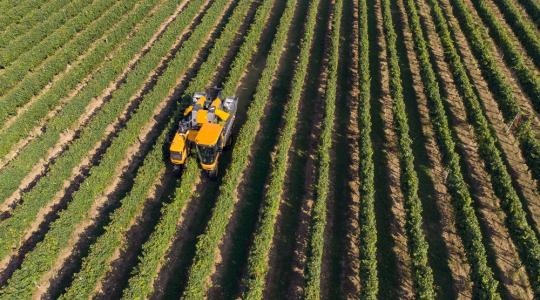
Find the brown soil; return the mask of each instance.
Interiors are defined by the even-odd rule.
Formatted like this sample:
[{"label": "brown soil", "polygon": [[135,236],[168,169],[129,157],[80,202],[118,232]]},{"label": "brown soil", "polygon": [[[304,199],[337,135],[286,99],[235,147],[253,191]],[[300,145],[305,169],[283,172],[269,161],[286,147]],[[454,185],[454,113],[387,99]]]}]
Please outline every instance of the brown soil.
[{"label": "brown soil", "polygon": [[360,284],[359,273],[360,263],[359,234],[361,229],[359,222],[360,188],[359,167],[360,163],[359,142],[358,110],[359,100],[359,75],[358,71],[359,57],[358,49],[359,33],[359,10],[357,1],[350,1],[351,4],[345,4],[345,10],[352,4],[352,14],[352,28],[349,39],[352,45],[350,52],[345,54],[351,55],[348,61],[349,65],[346,75],[349,76],[349,81],[346,86],[348,93],[346,96],[349,113],[348,128],[347,127],[346,137],[350,159],[348,163],[348,180],[346,189],[348,194],[347,200],[348,200],[345,216],[346,221],[345,228],[345,250],[342,255],[340,266],[343,270],[340,277],[342,294],[345,299],[353,299],[360,294]]},{"label": "brown soil", "polygon": [[[181,216],[177,222],[177,231],[174,239],[169,242],[168,250],[161,262],[157,267],[158,275],[154,282],[153,286],[154,292],[150,299],[159,299],[164,298],[167,282],[171,280],[171,278],[178,277],[178,274],[174,274],[172,266],[177,265],[182,259],[185,253],[185,244],[189,242],[193,242],[193,226],[201,216],[198,212],[200,211],[200,207],[204,205],[199,197],[194,196],[182,209]],[[192,195],[198,195],[201,191],[201,177],[198,177],[192,189],[193,189]]]},{"label": "brown soil", "polygon": [[[309,146],[306,154],[307,160],[304,171],[305,177],[304,184],[304,196],[300,210],[298,213],[298,226],[294,235],[295,240],[289,240],[292,244],[292,256],[291,265],[287,271],[288,275],[287,290],[282,293],[288,299],[301,299],[303,296],[303,291],[305,279],[305,269],[307,261],[307,253],[309,245],[310,228],[312,208],[314,199],[314,191],[316,175],[317,161],[317,152],[319,144],[319,137],[322,129],[323,109],[317,109],[313,112],[311,130],[309,134]],[[322,108],[326,88],[328,73],[328,58],[329,35],[325,34],[322,47],[323,49],[320,71],[316,84],[317,93],[314,99],[303,99],[300,104],[300,112],[305,106],[310,105]],[[265,298],[272,299],[271,293],[277,290],[276,284],[280,281],[276,276],[280,274],[275,269],[276,261],[280,259],[275,252],[275,246],[281,235],[278,229],[282,227],[283,220],[280,212],[277,220],[276,226],[277,230],[272,243],[271,258],[269,262],[270,267],[267,277],[267,286]],[[328,13],[327,23],[319,29],[325,32],[330,32],[331,24],[331,17],[333,10],[333,1],[327,5]],[[280,211],[284,211],[284,207],[289,205],[286,191],[280,205]],[[318,9],[321,15],[321,9],[326,6],[321,3]],[[294,140],[291,149],[295,149]]]},{"label": "brown soil", "polygon": [[[529,99],[524,90],[520,86],[516,72],[506,64],[502,50],[498,45],[494,39],[490,38],[489,31],[486,25],[486,30],[481,30],[482,34],[493,54],[493,57],[496,61],[499,69],[506,80],[506,81],[512,88],[516,102],[526,114],[531,116],[531,120],[534,127],[540,136],[540,125],[539,116],[534,109]],[[495,4],[488,0],[484,1],[491,9],[500,24],[507,29],[508,35],[513,42],[518,52],[523,53],[524,63],[537,77],[540,75],[527,53],[519,41],[513,33],[510,26],[506,23],[504,17]],[[483,24],[482,21],[471,0],[462,0],[468,8],[477,24]]]},{"label": "brown soil", "polygon": [[390,94],[388,61],[383,26],[382,5],[380,0],[375,3],[378,39],[379,46],[382,50],[379,56],[379,62],[381,70],[381,76],[380,80],[382,89],[382,96],[380,100],[382,104],[382,118],[384,122],[384,132],[385,138],[384,153],[386,157],[388,172],[388,192],[392,200],[392,209],[393,216],[390,229],[394,243],[393,250],[398,261],[397,272],[400,279],[400,286],[396,287],[400,298],[405,298],[410,299],[414,298],[414,290],[412,278],[411,261],[408,251],[405,227],[405,220],[404,199],[401,191],[400,176],[400,164],[398,153],[397,136],[394,127],[394,123],[392,107],[393,100]]},{"label": "brown soil", "polygon": [[[498,200],[492,191],[490,178],[485,169],[484,164],[479,155],[472,126],[467,121],[465,109],[461,98],[453,79],[449,66],[445,61],[444,52],[439,38],[436,33],[428,5],[422,0],[419,4],[419,11],[428,34],[428,38],[438,73],[447,99],[447,103],[450,113],[451,123],[455,130],[457,146],[466,166],[466,177],[469,181],[472,193],[476,203],[479,218],[482,225],[485,238],[485,244],[489,246],[488,253],[495,262],[495,271],[498,278],[510,297],[527,299],[532,293],[524,268],[521,264],[518,254],[504,223],[504,216],[499,205]],[[462,38],[459,43],[463,44],[464,40]]]},{"label": "brown soil", "polygon": [[[17,190],[0,205],[0,214],[7,214],[14,208],[21,199],[22,193],[31,189],[41,177],[45,175],[50,165],[61,155],[67,150],[69,145],[74,139],[78,138],[81,131],[92,119],[95,115],[112,96],[113,92],[121,87],[129,73],[149,50],[159,37],[164,33],[168,26],[178,15],[183,9],[188,1],[184,1],[178,6],[176,11],[164,22],[160,26],[140,52],[135,55],[122,72],[99,96],[91,101],[86,108],[84,113],[75,124],[74,123],[68,131],[62,133],[57,143],[53,148],[49,149],[47,156],[34,166],[32,170],[23,180]],[[186,39],[191,29],[187,29],[180,35],[176,43],[177,47]],[[156,70],[163,67],[165,62],[171,59],[170,54],[160,62],[160,66]],[[72,174],[80,174],[77,171]],[[128,104],[129,108],[133,104]],[[153,74],[150,78],[154,78]],[[91,154],[87,157],[95,155]]]},{"label": "brown soil", "polygon": [[507,161],[507,168],[514,181],[514,186],[518,192],[522,194],[520,197],[526,205],[524,208],[527,213],[528,218],[533,221],[532,227],[535,228],[537,234],[540,227],[540,205],[538,202],[540,195],[536,188],[536,181],[533,179],[520,150],[518,141],[515,138],[508,130],[492,94],[491,94],[487,84],[480,72],[479,66],[470,49],[457,20],[451,13],[450,3],[446,0],[441,2],[441,4],[452,27],[456,33],[459,48],[461,52],[472,81],[475,85],[485,109],[486,116],[492,127],[499,142],[501,150]]},{"label": "brown soil", "polygon": [[[145,94],[155,83],[159,74],[161,74],[187,37],[192,28],[191,26],[179,36],[172,50],[167,56],[163,58],[158,67],[153,71],[148,80],[138,92],[131,98],[121,116],[120,116],[109,125],[105,131],[105,139],[97,143],[80,164],[73,169],[72,173],[72,177],[65,181],[64,186],[47,205],[41,209],[36,216],[35,220],[26,232],[25,236],[18,245],[26,245],[28,240],[33,240],[35,234],[40,234],[44,236],[45,232],[39,233],[39,229],[43,227],[44,222],[51,222],[58,210],[64,207],[74,193],[89,174],[88,170],[100,160],[103,154],[119,131],[123,129]],[[21,260],[24,254],[21,246],[15,248],[10,256],[0,263],[0,269],[2,272],[13,259]],[[156,114],[150,123],[145,126],[146,130],[149,131],[148,127],[157,125],[156,120],[166,112],[171,104],[164,100],[156,110]],[[130,149],[137,149],[145,140],[142,136],[143,131],[138,139],[139,143],[131,146]],[[135,163],[130,166],[135,167],[140,159],[131,154],[126,157],[133,158]],[[200,17],[206,9],[207,5],[210,1],[208,1],[199,12]],[[115,182],[119,182],[121,176],[115,176]],[[129,165],[129,158],[122,162]],[[185,80],[187,72],[179,81]],[[114,189],[115,184],[111,184],[111,189]]]},{"label": "brown soil", "polygon": [[144,242],[148,229],[146,228],[151,221],[148,219],[153,217],[150,211],[154,210],[169,185],[174,181],[174,174],[168,170],[162,168],[149,188],[149,191],[145,201],[126,229],[120,245],[108,260],[106,266],[107,270],[102,277],[98,279],[97,283],[93,291],[92,298],[97,299],[113,293],[120,294],[124,285],[120,283],[129,272],[133,263],[137,258],[138,250]]},{"label": "brown soil", "polygon": [[428,100],[424,92],[425,90],[420,72],[420,67],[415,53],[412,34],[410,30],[406,9],[403,0],[397,1],[401,15],[403,34],[405,38],[405,45],[407,49],[407,54],[413,79],[415,92],[421,119],[422,130],[427,142],[425,146],[428,156],[431,176],[430,177],[433,182],[435,190],[435,196],[437,208],[441,217],[442,238],[448,254],[448,261],[445,263],[450,267],[452,279],[452,287],[456,295],[462,299],[472,299],[472,283],[469,276],[470,270],[463,244],[458,234],[456,226],[456,218],[451,196],[447,189],[445,179],[447,174],[442,161],[442,156],[437,145],[433,124],[428,106]]},{"label": "brown soil", "polygon": [[531,16],[530,16],[521,4],[521,1],[511,0],[510,2],[520,13],[523,19],[525,20],[529,23],[531,28],[536,29],[537,35],[540,34],[540,26],[535,25],[535,23]]}]

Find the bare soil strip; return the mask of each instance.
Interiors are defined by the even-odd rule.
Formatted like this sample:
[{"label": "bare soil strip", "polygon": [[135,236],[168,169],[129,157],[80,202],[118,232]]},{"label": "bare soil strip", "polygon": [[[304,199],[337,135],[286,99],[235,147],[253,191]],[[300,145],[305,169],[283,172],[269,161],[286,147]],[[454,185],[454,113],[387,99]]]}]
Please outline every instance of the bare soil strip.
[{"label": "bare soil strip", "polygon": [[[496,41],[489,36],[487,27],[485,24],[486,30],[481,30],[483,36],[487,42],[488,48],[492,49],[493,57],[497,62],[497,65],[502,72],[503,76],[512,88],[516,102],[527,115],[530,115],[533,127],[539,133],[536,135],[540,136],[540,126],[539,115],[534,109],[530,99],[517,80],[518,77],[513,69],[507,65],[504,59],[504,55],[502,49],[497,45]],[[496,16],[501,25],[508,29],[509,37],[512,39],[517,50],[522,53],[525,63],[536,76],[540,76],[540,74],[522,46],[513,33],[510,26],[505,21],[504,17],[499,10],[497,6],[493,4],[491,0],[484,0],[487,6],[489,6]],[[484,24],[471,0],[462,0],[468,8],[477,24]]]},{"label": "bare soil strip", "polygon": [[434,239],[433,234],[442,237],[446,253],[446,261],[438,261],[445,257],[435,256],[435,252],[440,252],[431,247],[431,263],[434,267],[435,275],[437,270],[436,265],[441,264],[446,264],[451,272],[452,282],[452,291],[444,290],[447,286],[440,286],[441,290],[437,290],[440,297],[472,299],[472,283],[469,275],[470,269],[463,244],[458,234],[456,226],[455,212],[451,202],[451,197],[447,189],[445,180],[446,176],[441,154],[438,148],[426,97],[417,58],[415,54],[412,37],[403,0],[397,1],[401,15],[403,34],[414,85],[414,89],[416,97],[422,130],[425,140],[425,147],[429,161],[429,167],[430,179],[433,183],[434,189],[434,195],[433,199],[436,204],[437,212],[434,217],[440,220],[434,220],[426,218],[430,224],[426,224],[426,232],[429,240]]},{"label": "bare soil strip", "polygon": [[[498,21],[503,27],[507,29],[509,36],[517,48],[519,52],[523,54],[523,58],[525,59],[526,65],[530,66],[534,70],[534,64],[527,52],[524,48],[522,43],[518,38],[516,34],[512,29],[512,28],[506,20],[499,7],[493,0],[485,0],[484,3],[489,7],[496,17]],[[536,30],[534,26],[529,27],[535,31],[537,35],[540,35],[540,31]],[[470,5],[473,4],[470,1],[463,1],[471,7]],[[528,20],[525,21],[530,24],[534,24]],[[474,14],[479,15],[475,9]],[[518,5],[513,5],[519,9]],[[526,14],[521,14],[526,18]],[[537,72],[539,70],[536,68]],[[512,2],[511,0],[508,2]]]},{"label": "bare soil strip", "polygon": [[504,154],[507,168],[513,179],[514,186],[521,199],[529,222],[539,236],[540,222],[540,195],[536,188],[536,181],[533,179],[520,150],[518,142],[514,136],[507,128],[500,111],[486,82],[482,76],[477,60],[474,57],[467,41],[460,28],[459,23],[452,13],[452,9],[448,0],[442,0],[441,4],[450,26],[455,33],[456,43],[461,53],[470,76],[480,96],[487,117],[499,142],[499,146]]},{"label": "bare soil strip", "polygon": [[123,290],[127,284],[131,271],[136,263],[142,246],[150,234],[155,224],[159,219],[159,209],[166,193],[170,191],[170,189],[174,184],[177,175],[167,169],[163,168],[156,175],[156,179],[149,189],[149,195],[145,201],[145,203],[139,214],[132,220],[130,225],[127,230],[121,245],[117,248],[114,254],[108,259],[106,267],[108,268],[107,272],[97,283],[93,292],[94,299],[120,298]]},{"label": "bare soil strip", "polygon": [[[17,190],[12,193],[0,206],[0,215],[4,215],[9,213],[21,199],[22,194],[31,189],[40,178],[46,175],[49,166],[61,155],[69,148],[69,144],[79,137],[80,132],[92,119],[96,114],[111,98],[113,93],[122,86],[129,72],[133,70],[141,58],[149,51],[152,46],[166,30],[168,26],[178,15],[189,1],[183,1],[169,18],[163,23],[144,47],[141,52],[137,53],[118,77],[102,92],[100,96],[92,100],[86,108],[85,113],[72,125],[70,129],[64,132],[55,146],[48,150],[47,156],[38,162],[22,181]],[[192,26],[181,34],[178,39],[175,47],[178,48],[182,42],[186,39],[190,31],[198,22],[196,18]],[[166,61],[171,60],[172,54],[167,55],[155,70],[163,70]],[[135,109],[136,105],[133,101],[140,98],[133,97],[126,107]],[[100,146],[96,146],[93,150],[87,157],[93,157]],[[198,15],[200,16],[208,6],[204,5]],[[89,167],[82,164],[76,169],[79,170]],[[81,172],[74,171],[74,176]],[[137,95],[142,94],[140,90]],[[118,128],[115,124],[111,126]],[[154,78],[152,74],[149,78]],[[46,125],[42,130],[46,130]]]},{"label": "bare soil strip", "polygon": [[[126,188],[122,186],[129,181],[140,164],[159,133],[159,124],[165,121],[170,113],[176,98],[173,96],[176,88],[169,92],[170,96],[166,101],[161,102],[154,111],[154,115],[151,119],[142,129],[139,135],[138,141],[128,147],[123,161],[116,167],[114,179],[108,188],[103,192],[101,197],[94,200],[93,204],[90,210],[87,214],[87,219],[79,224],[73,233],[69,244],[64,247],[57,259],[53,267],[45,274],[41,278],[35,296],[39,296],[46,292],[57,275],[64,265],[76,256],[82,238],[95,226],[99,219],[104,217],[101,214],[105,207],[109,205],[117,199],[121,190]],[[232,7],[234,1],[231,0],[228,4],[220,18],[216,21],[216,25],[206,38],[207,44],[211,44],[211,40],[216,38],[215,33],[222,27],[220,23],[225,18],[228,8]],[[202,61],[201,57],[206,51],[206,47],[202,47],[198,54],[189,65],[191,66]],[[177,79],[177,87],[188,80],[186,72]],[[146,92],[152,87],[145,87]],[[175,54],[171,54],[171,59]]]},{"label": "bare soil strip", "polygon": [[405,298],[410,299],[414,298],[414,290],[412,278],[411,259],[408,253],[407,239],[405,228],[405,219],[404,198],[401,190],[400,177],[401,171],[398,153],[397,137],[394,126],[392,107],[393,100],[390,95],[389,76],[385,37],[384,39],[382,9],[380,0],[377,0],[375,5],[377,20],[378,41],[380,49],[383,49],[379,55],[379,66],[381,70],[382,97],[380,99],[382,107],[382,116],[384,124],[384,135],[385,139],[384,152],[386,159],[386,167],[389,171],[387,180],[388,184],[388,192],[392,200],[391,209],[393,216],[390,227],[391,234],[394,241],[393,250],[398,261],[397,269],[394,271],[398,273],[400,280],[399,286],[395,287],[400,298]]},{"label": "bare soil strip", "polygon": [[318,133],[314,131],[320,131],[320,125],[322,117],[322,111],[318,109],[322,103],[319,94],[324,91],[320,88],[320,77],[325,76],[325,67],[326,61],[323,61],[324,41],[328,21],[329,5],[328,1],[321,1],[319,7],[318,24],[315,30],[314,45],[303,93],[299,106],[300,115],[289,156],[289,164],[284,184],[285,189],[280,204],[275,226],[275,231],[269,257],[269,267],[266,279],[266,288],[264,298],[269,299],[284,298],[297,299],[302,296],[303,276],[311,207],[312,203],[312,192],[314,177],[314,164],[309,162],[310,156],[314,158]]},{"label": "bare soil strip", "polygon": [[[197,17],[193,24],[178,36],[174,46],[167,56],[163,57],[159,65],[148,78],[148,80],[134,96],[128,102],[122,114],[107,127],[106,132],[106,138],[96,144],[84,159],[73,169],[71,177],[65,181],[64,187],[38,212],[33,223],[26,231],[19,248],[13,249],[12,254],[0,263],[0,270],[2,277],[8,277],[21,262],[27,252],[31,250],[34,246],[46,233],[48,225],[55,219],[58,212],[66,206],[72,195],[84,181],[89,174],[89,170],[95,165],[99,164],[101,157],[117,134],[122,130],[129,119],[144,96],[151,88],[155,83],[159,74],[161,74],[180,47],[187,38],[191,30],[198,24]],[[199,16],[201,16],[206,10],[209,1],[200,9]]]},{"label": "bare soil strip", "polygon": [[446,63],[443,49],[430,14],[430,7],[423,0],[418,2],[420,15],[430,43],[436,69],[444,94],[448,100],[447,105],[459,151],[463,159],[466,172],[465,176],[470,185],[476,204],[477,210],[491,263],[504,291],[509,297],[527,299],[532,298],[532,291],[526,275],[525,269],[522,265],[515,246],[510,237],[504,222],[504,217],[498,201],[492,190],[490,177],[485,170],[484,164],[479,155],[477,145],[475,141],[473,128],[468,122],[463,103],[450,71],[450,66]]},{"label": "bare soil strip", "polygon": [[[341,129],[336,130],[344,132],[339,145],[346,150],[347,156],[341,156],[341,151],[336,144],[335,159],[344,158],[340,165],[336,162],[334,172],[336,177],[335,200],[336,207],[341,206],[341,212],[335,219],[336,225],[333,239],[340,239],[340,243],[334,243],[334,249],[341,255],[333,255],[339,257],[339,264],[334,263],[334,268],[340,273],[335,275],[332,282],[334,287],[340,285],[340,289],[334,288],[330,295],[349,299],[353,299],[360,294],[360,280],[359,276],[360,266],[360,255],[359,234],[361,229],[359,222],[360,188],[359,167],[360,163],[358,113],[360,80],[358,71],[359,55],[359,14],[358,1],[345,1],[342,24],[343,44],[351,47],[343,47],[340,66],[341,70],[338,82],[347,84],[340,84],[341,92],[337,95],[337,120],[344,118],[348,123],[342,122]],[[347,169],[346,179],[339,179],[340,174],[346,174],[335,170],[342,170],[342,166]],[[342,203],[342,199],[347,201]]]}]

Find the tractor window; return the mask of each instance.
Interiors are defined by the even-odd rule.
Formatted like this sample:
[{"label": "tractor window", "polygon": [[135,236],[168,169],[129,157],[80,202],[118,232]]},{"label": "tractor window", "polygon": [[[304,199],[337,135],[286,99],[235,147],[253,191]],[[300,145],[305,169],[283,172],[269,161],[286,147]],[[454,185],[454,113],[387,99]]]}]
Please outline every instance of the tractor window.
[{"label": "tractor window", "polygon": [[216,145],[210,146],[205,146],[199,145],[197,146],[201,162],[204,164],[212,164],[214,161],[216,157]]},{"label": "tractor window", "polygon": [[182,161],[182,154],[179,152],[171,152],[171,159],[180,161],[181,159]]}]

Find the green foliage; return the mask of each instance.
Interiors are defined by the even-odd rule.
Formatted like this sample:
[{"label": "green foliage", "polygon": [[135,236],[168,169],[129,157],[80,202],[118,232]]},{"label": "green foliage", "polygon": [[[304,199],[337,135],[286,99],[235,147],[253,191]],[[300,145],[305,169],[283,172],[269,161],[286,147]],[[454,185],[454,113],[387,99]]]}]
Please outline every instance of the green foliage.
[{"label": "green foliage", "polygon": [[496,145],[496,140],[493,136],[487,120],[483,113],[479,100],[468,77],[464,66],[452,40],[447,22],[438,3],[434,0],[430,0],[432,12],[437,30],[441,38],[442,43],[457,86],[464,100],[469,119],[474,128],[479,151],[486,164],[486,168],[490,174],[494,191],[501,201],[502,207],[506,214],[506,220],[511,236],[518,248],[536,295],[540,295],[540,246],[537,238],[531,227],[527,222],[527,218],[517,194],[512,185],[512,180],[505,166],[500,152]]},{"label": "green foliage", "polygon": [[[494,2],[498,5],[507,22],[513,29],[517,38],[520,40],[524,47],[528,52],[537,67],[540,67],[540,38],[537,36],[535,27],[526,19],[512,2],[507,0],[495,0]],[[504,28],[497,21],[495,21],[496,26]],[[484,0],[480,2],[484,7],[485,5]],[[484,8],[480,8],[479,10],[484,10]],[[484,14],[484,12],[480,12],[478,13]],[[495,29],[498,31],[501,29]]]},{"label": "green foliage", "polygon": [[[0,32],[0,49],[7,48],[8,44],[20,38],[21,34],[25,36],[30,32],[38,28],[42,29],[46,21],[49,22],[49,18],[57,18],[59,15],[63,20],[62,25],[66,21],[70,11],[68,9],[72,7],[67,5],[71,3],[69,0],[53,0],[51,1],[37,1],[39,6],[34,7],[23,17],[19,21],[6,26],[3,32]],[[0,11],[3,11],[0,7]]]},{"label": "green foliage", "polygon": [[[0,297],[7,298],[29,297],[35,287],[34,282],[38,281],[45,272],[49,271],[56,261],[59,254],[73,237],[74,231],[81,222],[89,222],[91,218],[87,213],[95,202],[88,199],[97,199],[110,183],[117,174],[118,164],[125,159],[134,158],[126,153],[130,145],[136,144],[139,138],[141,128],[154,119],[155,110],[161,102],[173,92],[179,79],[184,75],[192,61],[197,57],[200,46],[208,37],[210,32],[215,28],[217,16],[221,15],[228,1],[222,0],[213,3],[211,7],[203,18],[202,22],[192,33],[190,37],[181,47],[151,91],[144,95],[144,99],[118,136],[114,139],[98,165],[93,167],[90,171],[90,175],[73,195],[73,198],[66,209],[59,214],[59,218],[52,223],[49,230],[42,241],[36,245],[34,249],[26,255],[25,259],[21,266],[13,275],[6,286],[0,292]],[[125,98],[129,99],[135,89],[120,89],[114,97]],[[180,23],[187,20],[178,17],[175,21]],[[176,39],[178,32],[172,34],[172,42]],[[88,132],[93,132],[90,125]],[[65,154],[62,158],[70,159]],[[157,57],[161,59],[163,53]],[[128,81],[125,86],[130,86]],[[164,49],[170,49],[170,45]],[[148,77],[144,72],[144,78]],[[119,115],[119,111],[113,115]],[[119,108],[114,106],[110,109]]]},{"label": "green foliage", "polygon": [[[0,157],[4,157],[18,141],[27,137],[34,127],[39,125],[52,108],[64,101],[66,96],[88,75],[92,73],[92,78],[82,90],[82,94],[97,81],[107,73],[107,69],[112,63],[105,58],[110,55],[116,62],[118,53],[129,53],[140,48],[139,43],[143,40],[138,41],[129,36],[136,26],[157,1],[143,3],[122,18],[103,39],[99,40],[93,50],[43,93],[36,97],[32,104],[25,109],[11,125],[0,130],[0,138],[3,142],[0,146]],[[69,110],[74,106],[79,106],[80,111],[75,112],[71,111],[73,120],[82,115],[84,107],[80,104],[87,104],[91,98],[82,99],[75,95],[71,100],[76,99],[76,101],[70,101],[61,110]],[[124,67],[127,62],[123,64],[117,63],[118,67]],[[127,43],[140,42],[134,46]],[[119,74],[120,68],[116,73],[108,74]],[[109,77],[110,82],[115,77]],[[66,126],[71,123],[64,122]],[[16,97],[22,97],[19,93]],[[169,5],[171,10],[174,6]],[[99,89],[94,89],[96,93]],[[99,96],[95,94],[93,98]],[[130,51],[122,51],[125,49]]]},{"label": "green foliage", "polygon": [[[475,24],[471,14],[465,5],[462,0],[454,0],[458,15],[467,32],[467,37],[471,43],[471,46],[480,63],[482,69],[488,81],[495,90],[495,98],[500,108],[507,123],[512,122],[517,115],[521,114],[528,118],[529,112],[521,110],[515,99],[512,88],[506,80],[499,67],[497,62],[493,57],[493,49],[490,48],[482,35],[481,28]],[[473,0],[479,14],[489,25],[495,40],[504,52],[505,58],[509,64],[516,73],[520,82],[526,89],[531,98],[535,108],[540,112],[540,78],[534,70],[527,66],[522,55],[515,47],[513,43],[510,39],[506,30],[498,21],[491,10],[483,0]],[[518,138],[522,152],[535,178],[540,181],[540,169],[536,167],[540,164],[540,143],[533,132],[518,135]],[[532,128],[519,124],[518,132],[531,131]]]},{"label": "green foliage", "polygon": [[[272,240],[275,232],[274,228],[284,187],[285,177],[287,169],[288,156],[297,124],[298,110],[309,61],[309,57],[312,47],[317,8],[320,1],[311,2],[305,27],[305,34],[300,46],[300,53],[292,80],[291,91],[284,109],[285,115],[283,116],[284,124],[275,150],[272,169],[270,173],[269,182],[265,194],[265,201],[260,210],[257,229],[253,239],[248,260],[246,289],[242,298],[247,299],[262,299],[269,265],[268,261]],[[296,1],[289,1],[285,13],[289,23],[294,11]]]},{"label": "green foliage", "polygon": [[540,27],[540,2],[533,0],[518,0],[521,4],[531,19],[535,24],[537,28]]},{"label": "green foliage", "polygon": [[[343,4],[341,0],[334,1],[334,10],[332,20],[332,31],[331,35],[327,85],[325,93],[324,115],[322,123],[322,130],[320,138],[321,142],[317,151],[317,170],[315,182],[314,197],[314,202],[312,210],[312,217],[310,225],[310,232],[309,245],[306,266],[306,283],[303,296],[307,299],[320,299],[321,272],[322,260],[324,249],[324,236],[327,220],[327,206],[330,190],[330,169],[335,117],[335,113],[339,57],[340,40]],[[314,11],[309,15],[312,16],[309,21],[314,24],[309,28],[313,31],[315,21],[316,23],[316,8],[312,8]],[[309,49],[305,55],[309,57]]]},{"label": "green foliage", "polygon": [[[40,11],[47,13],[41,16],[43,22],[38,25],[31,22],[32,20],[26,20],[26,18],[20,22],[13,23],[0,35],[2,38],[0,45],[0,64],[6,68],[9,66],[22,54],[36,46],[49,35],[52,34],[71,19],[77,17],[90,2],[79,0],[69,3],[62,0],[61,6],[59,10],[53,12],[47,11],[48,4],[43,9],[39,8],[34,9],[28,18]],[[17,30],[20,26],[28,28],[27,31],[20,32]],[[54,0],[51,4],[54,4]]]},{"label": "green foliage", "polygon": [[458,219],[457,224],[462,239],[464,243],[469,263],[472,268],[472,277],[474,284],[474,294],[483,299],[500,299],[497,289],[498,283],[494,278],[493,272],[488,265],[486,251],[483,245],[479,222],[475,214],[471,194],[462,174],[460,158],[456,150],[456,145],[453,139],[448,118],[445,111],[444,102],[448,99],[443,99],[440,93],[439,87],[433,67],[431,63],[428,44],[425,40],[415,2],[411,0],[407,0],[407,10],[415,47],[419,61],[421,74],[423,80],[425,94],[427,95],[430,112],[439,146],[443,155],[444,163],[448,173],[446,183],[451,194]]},{"label": "green foliage", "polygon": [[396,128],[398,140],[399,156],[401,167],[401,186],[404,197],[404,203],[406,214],[406,228],[408,239],[408,245],[411,258],[413,273],[413,280],[417,297],[421,299],[432,299],[436,298],[432,271],[428,261],[428,245],[426,241],[422,226],[422,204],[418,194],[418,179],[417,174],[414,168],[414,155],[411,147],[412,143],[409,133],[409,128],[403,95],[400,70],[396,45],[396,36],[392,19],[390,4],[389,0],[383,0],[383,23],[386,40],[389,63],[390,81],[390,92],[393,102],[394,124]]},{"label": "green foliage", "polygon": [[0,7],[0,11],[3,13],[0,16],[0,28],[4,28],[12,24],[20,21],[29,11],[39,9],[40,3],[43,1],[37,0],[30,0],[26,1],[20,1],[13,3],[6,5],[6,7]]},{"label": "green foliage", "polygon": [[[115,4],[110,8],[112,1],[98,0],[105,2],[98,6],[87,6],[82,14],[70,20],[75,24],[67,25],[61,30],[56,31],[30,50],[21,55],[15,62],[4,70],[0,75],[0,122],[4,122],[8,117],[16,113],[17,109],[29,101],[31,97],[38,94],[46,85],[52,81],[54,76],[63,70],[91,45],[96,39],[100,37],[111,27],[128,11],[132,8],[136,1],[131,0]],[[81,31],[74,38],[69,40],[77,31]],[[12,47],[7,49],[11,51]]]},{"label": "green foliage", "polygon": [[[124,46],[116,56],[106,63],[101,71],[95,75],[83,90],[54,118],[47,123],[47,130],[23,149],[13,161],[0,171],[0,199],[4,199],[16,190],[22,180],[43,157],[47,156],[48,151],[58,142],[65,130],[76,127],[79,118],[85,111],[87,106],[94,98],[99,96],[103,91],[122,71],[135,54],[139,52],[163,21],[156,18],[151,22],[145,24]],[[55,183],[49,182],[47,189],[52,191],[71,175],[71,171],[104,136],[104,132],[107,127],[120,113],[144,81],[167,53],[174,43],[176,35],[180,34],[189,23],[189,19],[175,22],[172,30],[158,41],[146,55],[142,57],[138,64],[126,78],[126,84],[114,92],[112,97],[87,125],[91,127],[82,131],[76,141],[70,144],[71,158],[58,170],[64,175],[49,175],[47,179]],[[146,14],[149,8],[145,5],[141,4],[138,9],[131,12],[127,16],[133,19],[138,20]],[[159,17],[164,18],[170,14],[170,10],[174,8],[174,2],[159,11]],[[199,8],[191,8],[187,16],[194,15]],[[58,92],[57,88],[51,88],[51,92]],[[130,24],[122,24],[118,29]],[[40,199],[40,204],[47,199]],[[147,3],[156,3],[152,0]],[[0,244],[0,254],[2,248]]]},{"label": "green foliage", "polygon": [[360,82],[359,105],[359,130],[360,164],[359,168],[360,172],[360,207],[359,212],[360,234],[359,238],[360,254],[360,280],[361,284],[360,295],[360,299],[377,299],[379,283],[377,275],[377,233],[375,209],[375,192],[373,150],[373,146],[371,136],[372,131],[371,110],[371,93],[370,56],[367,0],[359,0],[359,70]]}]

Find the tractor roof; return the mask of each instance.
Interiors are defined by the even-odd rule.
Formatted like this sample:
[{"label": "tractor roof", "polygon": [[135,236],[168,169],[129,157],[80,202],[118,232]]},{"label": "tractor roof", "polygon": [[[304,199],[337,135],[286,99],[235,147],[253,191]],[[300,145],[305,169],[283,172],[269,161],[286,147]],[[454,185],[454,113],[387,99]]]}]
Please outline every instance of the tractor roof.
[{"label": "tractor roof", "polygon": [[217,142],[222,131],[223,127],[222,125],[213,123],[204,123],[199,130],[195,141],[197,144],[206,145],[215,145]]}]

